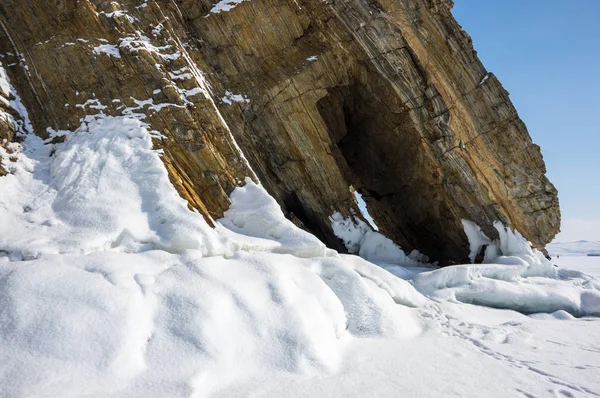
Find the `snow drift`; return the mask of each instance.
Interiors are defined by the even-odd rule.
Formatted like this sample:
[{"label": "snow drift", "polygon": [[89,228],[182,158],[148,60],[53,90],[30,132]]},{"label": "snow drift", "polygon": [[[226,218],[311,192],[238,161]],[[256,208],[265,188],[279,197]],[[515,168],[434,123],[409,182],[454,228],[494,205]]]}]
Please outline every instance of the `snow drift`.
[{"label": "snow drift", "polygon": [[339,255],[285,219],[275,201],[259,186],[249,180],[232,194],[232,206],[215,230],[210,228],[199,214],[190,211],[170,183],[158,151],[152,150],[152,138],[158,136],[136,117],[88,117],[75,132],[52,132],[65,137],[64,143],[51,144],[29,134],[17,161],[12,167],[12,174],[0,180],[0,254],[0,384],[7,396],[170,396],[205,395],[227,386],[229,381],[247,378],[267,370],[306,375],[334,372],[349,338],[407,338],[418,334],[421,326],[410,309],[426,301],[410,284],[359,258]]},{"label": "snow drift", "polygon": [[[549,312],[562,319],[569,316],[600,315],[600,281],[578,271],[557,270],[518,234],[497,223],[500,240],[492,243],[475,225],[464,223],[473,256],[486,244],[486,264],[434,269],[418,251],[406,256],[399,246],[361,221],[344,219],[337,212],[330,217],[335,232],[357,256],[338,254],[285,218],[275,200],[250,179],[231,194],[231,207],[212,230],[200,214],[190,211],[169,180],[160,152],[153,149],[152,140],[161,137],[133,113],[122,117],[88,116],[75,131],[51,131],[49,141],[27,133],[21,145],[14,144],[18,160],[6,164],[10,174],[0,179],[0,377],[3,395],[11,397],[57,396],[66,397],[146,397],[209,396],[247,384],[263,384],[275,377],[322,380],[342,371],[349,352],[364,344],[416,340],[450,324],[441,314],[445,300],[518,310],[524,313]],[[53,143],[56,136],[64,136],[64,143]]]}]

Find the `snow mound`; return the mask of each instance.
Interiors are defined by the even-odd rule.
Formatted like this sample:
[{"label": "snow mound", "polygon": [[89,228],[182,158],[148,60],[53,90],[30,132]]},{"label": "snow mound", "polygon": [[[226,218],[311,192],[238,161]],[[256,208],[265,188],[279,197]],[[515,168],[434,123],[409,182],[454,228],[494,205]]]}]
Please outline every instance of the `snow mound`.
[{"label": "snow mound", "polygon": [[152,149],[152,133],[142,121],[129,117],[101,117],[87,119],[75,132],[61,131],[53,134],[66,137],[63,144],[46,145],[36,136],[28,135],[24,143],[26,150],[19,158],[15,173],[0,180],[0,209],[0,250],[6,251],[12,260],[33,259],[45,254],[68,253],[87,253],[103,250],[134,252],[155,249],[178,252],[184,249],[198,249],[206,256],[225,252],[225,241],[210,228],[199,214],[190,213],[186,202],[177,193],[170,182],[159,152]]},{"label": "snow mound", "polygon": [[257,239],[248,239],[242,240],[239,236],[234,238],[241,244],[241,248],[247,251],[266,251],[274,253],[282,253],[291,254],[301,257],[312,257],[325,256],[327,250],[325,245],[314,236],[298,228],[284,216],[278,203],[265,191],[263,187],[254,183],[250,178],[246,178],[246,185],[235,189],[230,196],[231,202],[230,208],[224,213],[224,217],[218,221],[229,230],[248,237]]},{"label": "snow mound", "polygon": [[[574,316],[600,315],[600,280],[577,271],[562,270],[559,272],[539,251],[532,249],[529,243],[516,231],[512,231],[499,223],[495,223],[500,238],[499,242],[490,243],[486,251],[486,260],[494,263],[475,265],[457,265],[415,275],[412,281],[417,290],[434,300],[450,300],[497,308],[510,309],[527,314],[538,313],[554,313],[564,311]],[[469,237],[473,236],[478,230],[467,224],[470,229]],[[490,255],[490,249],[496,256]]]},{"label": "snow mound", "polygon": [[[402,339],[419,335],[421,326],[413,309],[427,301],[411,284],[358,257],[339,255],[286,219],[278,205],[261,186],[249,180],[231,194],[231,207],[213,230],[198,213],[191,212],[170,182],[159,152],[152,149],[152,140],[159,136],[135,116],[110,117],[102,115],[85,119],[76,131],[50,131],[52,139],[45,142],[31,134],[26,136],[10,175],[0,178],[0,383],[4,394],[13,397],[50,396],[172,397],[209,395],[244,380],[282,373],[300,376],[320,376],[337,371],[346,346],[357,338]],[[64,136],[64,142],[53,144],[58,136]]]},{"label": "snow mound", "polygon": [[[394,278],[361,259],[335,258],[303,259],[289,255],[238,253],[230,259],[220,257],[202,258],[200,251],[188,250],[181,254],[153,251],[142,253],[101,252],[88,255],[50,255],[38,260],[0,264],[0,382],[6,395],[11,397],[42,396],[142,396],[151,397],[203,395],[215,392],[232,382],[254,377],[265,372],[285,372],[308,376],[327,374],[337,369],[345,345],[354,337],[403,338],[418,335],[420,327],[408,308],[396,303],[424,300],[407,284],[384,280]],[[354,269],[373,274],[367,278],[361,277]],[[346,260],[359,262],[348,268]]]}]

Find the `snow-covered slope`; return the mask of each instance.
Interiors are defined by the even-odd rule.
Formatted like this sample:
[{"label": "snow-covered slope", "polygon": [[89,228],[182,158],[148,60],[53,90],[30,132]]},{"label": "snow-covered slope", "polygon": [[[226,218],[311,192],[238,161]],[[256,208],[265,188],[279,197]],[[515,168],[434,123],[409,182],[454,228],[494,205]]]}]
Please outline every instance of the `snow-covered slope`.
[{"label": "snow-covered slope", "polygon": [[[76,131],[52,132],[66,137],[63,143],[50,144],[30,134],[25,138],[17,161],[7,165],[11,173],[0,181],[0,397],[193,397],[216,396],[484,396],[599,395],[600,334],[591,332],[600,326],[596,318],[573,318],[600,314],[600,281],[579,271],[557,270],[517,234],[504,229],[494,249],[496,264],[468,265],[438,269],[417,262],[419,255],[406,256],[384,236],[365,229],[359,237],[357,251],[381,267],[358,256],[337,254],[284,218],[277,204],[262,187],[249,180],[231,195],[231,207],[214,230],[178,196],[151,141],[155,133],[138,117],[96,117],[85,119]],[[347,232],[356,227],[336,216],[331,220]]]}]

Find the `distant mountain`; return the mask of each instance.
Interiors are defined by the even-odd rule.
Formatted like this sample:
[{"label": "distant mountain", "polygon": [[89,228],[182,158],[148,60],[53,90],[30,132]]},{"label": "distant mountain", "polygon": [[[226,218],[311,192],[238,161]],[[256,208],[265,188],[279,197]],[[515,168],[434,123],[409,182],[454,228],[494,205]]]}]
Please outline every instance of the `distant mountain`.
[{"label": "distant mountain", "polygon": [[585,256],[589,254],[600,254],[600,241],[592,241],[580,240],[575,242],[554,242],[549,244],[546,248],[549,254],[553,257],[557,255],[572,256]]}]

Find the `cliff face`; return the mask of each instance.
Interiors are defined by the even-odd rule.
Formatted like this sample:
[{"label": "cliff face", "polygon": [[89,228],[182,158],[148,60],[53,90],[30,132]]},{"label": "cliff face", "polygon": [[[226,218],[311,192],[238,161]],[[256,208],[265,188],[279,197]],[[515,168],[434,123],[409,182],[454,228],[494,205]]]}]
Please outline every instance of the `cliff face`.
[{"label": "cliff face", "polygon": [[[491,239],[497,234],[491,224],[497,219],[517,229],[537,247],[543,247],[559,231],[560,217],[556,190],[546,177],[543,159],[498,80],[480,64],[469,37],[451,16],[451,0],[234,0],[217,2],[208,0],[52,0],[4,0],[0,5],[0,58],[27,109],[37,135],[58,130],[74,130],[91,114],[139,116],[161,135],[154,145],[164,150],[163,159],[175,186],[191,206],[202,212],[209,223],[229,207],[228,194],[248,176],[258,178],[290,218],[338,250],[341,244],[332,231],[329,216],[334,212],[361,217],[350,186],[362,194],[380,230],[407,250],[416,248],[440,261],[466,261],[469,249],[460,219],[474,220]],[[0,142],[15,140],[15,124],[0,122]]]}]

